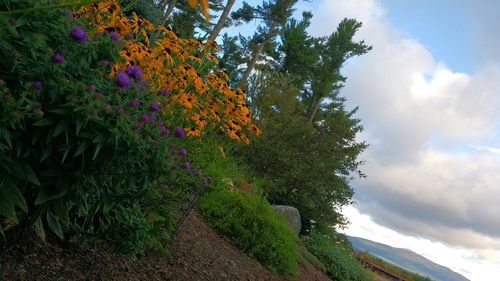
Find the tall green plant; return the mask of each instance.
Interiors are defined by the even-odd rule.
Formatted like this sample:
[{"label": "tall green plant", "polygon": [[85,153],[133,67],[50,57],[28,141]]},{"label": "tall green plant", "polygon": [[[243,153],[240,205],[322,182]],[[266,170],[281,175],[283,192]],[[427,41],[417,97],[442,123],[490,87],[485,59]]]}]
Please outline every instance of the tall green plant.
[{"label": "tall green plant", "polygon": [[[77,235],[87,241],[102,238],[110,240],[122,251],[133,254],[150,247],[161,248],[173,229],[173,203],[193,188],[201,188],[204,184],[200,172],[189,161],[190,141],[184,137],[185,133],[181,127],[173,128],[185,118],[180,114],[167,122],[158,112],[162,107],[143,79],[140,68],[131,65],[110,77],[111,64],[121,59],[118,53],[122,46],[112,33],[88,33],[88,23],[81,19],[74,19],[70,10],[53,9],[0,17],[0,94],[0,232],[19,224],[28,229],[32,228],[38,236],[45,238],[47,228],[61,238],[66,234]],[[21,9],[36,6],[35,1],[18,1],[0,5],[0,9]]]}]

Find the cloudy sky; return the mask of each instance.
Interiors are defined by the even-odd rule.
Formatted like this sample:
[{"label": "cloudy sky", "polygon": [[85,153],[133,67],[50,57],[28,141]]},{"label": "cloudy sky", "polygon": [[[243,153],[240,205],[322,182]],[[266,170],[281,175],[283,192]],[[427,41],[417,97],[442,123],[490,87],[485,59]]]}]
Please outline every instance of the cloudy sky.
[{"label": "cloudy sky", "polygon": [[353,221],[346,233],[399,247],[408,248],[454,270],[475,281],[499,280],[500,272],[500,46],[500,1],[418,0],[316,0],[311,3],[302,3],[299,7],[313,12],[311,33],[317,36],[330,35],[343,17],[353,17],[364,23],[357,37],[373,46],[373,50],[368,54],[350,61],[343,70],[348,79],[343,93],[351,106],[360,106],[358,116],[366,129],[360,137],[371,145],[361,157],[366,161],[364,171],[369,178],[354,182],[357,205],[346,209],[345,214]]}]

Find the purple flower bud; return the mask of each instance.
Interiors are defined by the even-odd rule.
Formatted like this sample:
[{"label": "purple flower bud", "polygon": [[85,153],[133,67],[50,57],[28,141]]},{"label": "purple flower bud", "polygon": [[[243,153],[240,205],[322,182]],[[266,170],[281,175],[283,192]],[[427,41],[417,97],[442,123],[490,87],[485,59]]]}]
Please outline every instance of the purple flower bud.
[{"label": "purple flower bud", "polygon": [[179,138],[183,138],[185,137],[185,133],[183,128],[181,127],[176,127],[174,131],[176,136]]},{"label": "purple flower bud", "polygon": [[43,85],[42,82],[37,80],[38,81],[34,81],[32,85],[33,88],[38,91],[42,89]]},{"label": "purple flower bud", "polygon": [[101,65],[106,66],[110,65],[110,61],[108,60],[102,60],[101,63]]},{"label": "purple flower bud", "polygon": [[128,33],[126,37],[127,40],[131,40],[134,39],[134,34],[132,33]]},{"label": "purple flower bud", "polygon": [[149,118],[151,123],[154,123],[156,119],[156,114],[155,112],[151,112],[150,114],[149,112]]},{"label": "purple flower bud", "polygon": [[185,169],[189,169],[190,167],[190,163],[187,161],[186,160],[183,164],[183,168]]},{"label": "purple flower bud", "polygon": [[170,92],[170,90],[165,88],[163,88],[159,90],[158,95],[163,95],[161,96],[168,95]]},{"label": "purple flower bud", "polygon": [[64,61],[65,60],[64,56],[63,56],[59,53],[54,53],[52,57],[52,61],[55,63],[60,63]]},{"label": "purple flower bud", "polygon": [[150,117],[146,114],[144,114],[138,119],[142,122],[145,123],[149,123],[151,121]]},{"label": "purple flower bud", "polygon": [[137,79],[141,77],[142,77],[142,73],[139,67],[137,66],[126,65],[126,71],[125,69],[126,74],[133,78]]},{"label": "purple flower bud", "polygon": [[180,155],[183,156],[187,156],[187,150],[184,148],[182,148],[180,152]]},{"label": "purple flower bud", "polygon": [[140,105],[140,101],[138,100],[134,100],[130,101],[129,105],[132,107],[139,107]]},{"label": "purple flower bud", "polygon": [[85,31],[80,26],[76,26],[72,28],[70,32],[70,36],[75,40],[80,43],[86,42],[88,39],[88,37]]},{"label": "purple flower bud", "polygon": [[89,90],[91,90],[93,92],[97,91],[96,90],[96,85],[94,84],[90,84],[89,86]]},{"label": "purple flower bud", "polygon": [[160,132],[162,136],[168,136],[169,134],[169,130],[162,124],[159,125]]},{"label": "purple flower bud", "polygon": [[203,185],[206,187],[210,184],[211,180],[211,177],[206,177],[201,181],[203,181]]},{"label": "purple flower bud", "polygon": [[133,129],[138,129],[142,128],[142,124],[141,123],[137,123],[132,126]]},{"label": "purple flower bud", "polygon": [[116,110],[116,112],[120,114],[124,113],[124,108],[122,107],[118,107]]},{"label": "purple flower bud", "polygon": [[151,103],[150,108],[151,111],[159,111],[160,109],[160,104],[156,102],[152,102],[154,103]]},{"label": "purple flower bud", "polygon": [[112,31],[108,33],[110,34],[109,35],[112,40],[117,41],[121,41],[120,38],[119,34],[115,33],[117,32]]},{"label": "purple flower bud", "polygon": [[118,87],[127,88],[129,87],[131,83],[129,78],[125,72],[121,71],[119,71],[115,77],[114,81]]}]

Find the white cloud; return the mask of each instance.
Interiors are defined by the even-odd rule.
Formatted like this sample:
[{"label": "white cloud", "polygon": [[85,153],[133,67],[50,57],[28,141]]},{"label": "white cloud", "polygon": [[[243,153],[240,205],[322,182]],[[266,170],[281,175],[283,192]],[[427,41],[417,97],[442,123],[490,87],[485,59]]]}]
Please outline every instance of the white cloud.
[{"label": "white cloud", "polygon": [[[368,212],[374,221],[402,232],[441,242],[445,245],[466,248],[481,256],[484,263],[492,263],[500,250],[500,184],[500,158],[496,149],[491,144],[500,144],[499,134],[500,122],[500,69],[490,64],[471,74],[455,72],[443,62],[437,61],[427,49],[415,39],[407,38],[387,21],[385,9],[375,0],[323,0],[313,12],[311,32],[316,35],[327,35],[333,32],[343,17],[354,17],[364,23],[357,37],[374,46],[371,52],[348,63],[344,71],[348,78],[346,86],[342,92],[353,106],[360,106],[358,113],[365,128],[363,135],[370,145],[363,157],[366,162],[364,170],[368,176],[367,180],[356,181],[359,210]],[[474,280],[489,280],[479,278],[476,270]],[[369,233],[376,233],[378,229],[372,229]],[[458,266],[467,268],[466,263]]]}]

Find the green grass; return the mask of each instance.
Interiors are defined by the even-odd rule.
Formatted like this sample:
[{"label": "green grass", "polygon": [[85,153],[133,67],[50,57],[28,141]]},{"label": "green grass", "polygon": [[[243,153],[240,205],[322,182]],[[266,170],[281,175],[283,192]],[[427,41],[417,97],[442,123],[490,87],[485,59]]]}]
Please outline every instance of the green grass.
[{"label": "green grass", "polygon": [[251,257],[257,260],[272,271],[276,271],[286,276],[296,276],[297,272],[297,246],[296,241],[297,239],[282,217],[276,214],[270,204],[263,197],[250,193],[240,193],[221,189],[210,192],[203,197],[199,206],[200,213],[215,230],[231,238],[233,242]]},{"label": "green grass", "polygon": [[327,275],[334,280],[341,281],[371,281],[372,279],[368,272],[366,270],[358,261],[350,251],[344,247],[330,235],[325,235],[318,232],[312,232],[305,241],[307,248],[313,255],[317,257],[326,268]]}]

